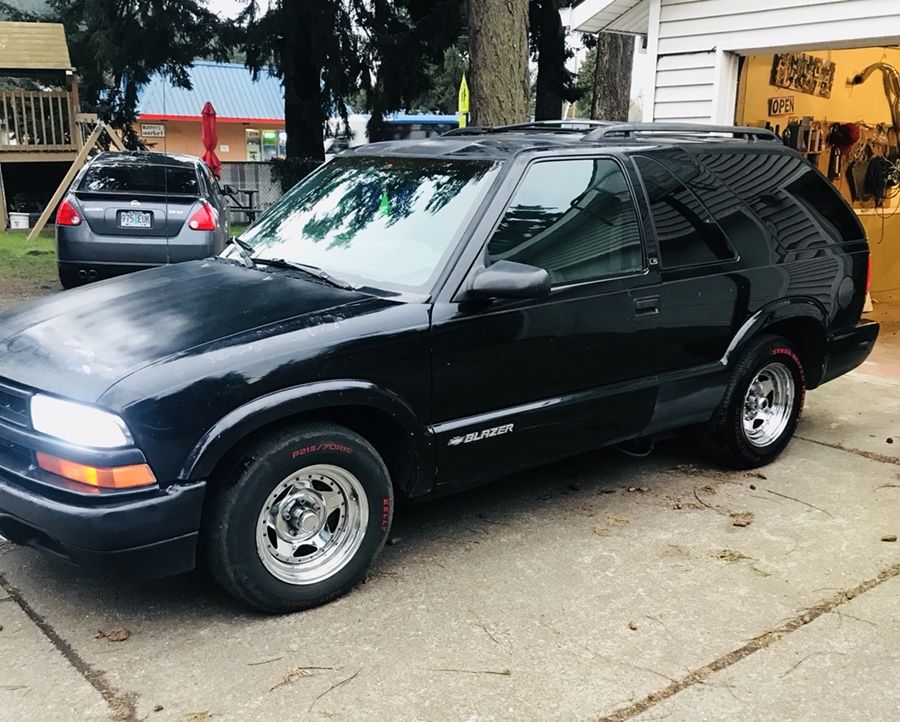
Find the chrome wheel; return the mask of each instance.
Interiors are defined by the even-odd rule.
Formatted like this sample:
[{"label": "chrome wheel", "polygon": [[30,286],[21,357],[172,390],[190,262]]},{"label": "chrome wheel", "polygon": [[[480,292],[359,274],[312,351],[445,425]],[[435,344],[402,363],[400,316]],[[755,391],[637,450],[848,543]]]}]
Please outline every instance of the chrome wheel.
[{"label": "chrome wheel", "polygon": [[363,541],[368,521],[368,504],[366,494],[359,480],[347,470],[333,465],[319,464],[301,469],[281,481],[268,496],[258,517],[256,540],[257,552],[265,568],[278,579],[293,586],[314,584],[333,576],[353,558]]},{"label": "chrome wheel", "polygon": [[758,448],[768,446],[782,435],[789,423],[793,409],[795,394],[795,382],[790,370],[783,363],[775,362],[769,364],[759,371],[751,383],[745,396],[743,415],[743,432],[750,444]]}]

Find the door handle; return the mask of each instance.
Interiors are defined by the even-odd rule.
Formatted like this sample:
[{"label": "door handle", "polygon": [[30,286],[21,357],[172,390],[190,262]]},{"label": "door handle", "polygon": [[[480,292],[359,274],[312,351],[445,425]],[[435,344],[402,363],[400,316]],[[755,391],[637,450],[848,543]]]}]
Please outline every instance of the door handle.
[{"label": "door handle", "polygon": [[658,315],[660,311],[660,299],[658,295],[650,297],[638,298],[634,300],[635,316],[643,316]]}]

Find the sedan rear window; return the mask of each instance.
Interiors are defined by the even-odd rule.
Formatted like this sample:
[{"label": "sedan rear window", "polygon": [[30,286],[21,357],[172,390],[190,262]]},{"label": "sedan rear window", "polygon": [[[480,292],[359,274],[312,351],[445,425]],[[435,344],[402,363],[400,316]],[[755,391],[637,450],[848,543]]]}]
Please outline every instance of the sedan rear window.
[{"label": "sedan rear window", "polygon": [[142,193],[168,195],[199,195],[199,185],[196,172],[193,168],[131,163],[106,163],[88,167],[77,190],[89,192],[111,192]]}]

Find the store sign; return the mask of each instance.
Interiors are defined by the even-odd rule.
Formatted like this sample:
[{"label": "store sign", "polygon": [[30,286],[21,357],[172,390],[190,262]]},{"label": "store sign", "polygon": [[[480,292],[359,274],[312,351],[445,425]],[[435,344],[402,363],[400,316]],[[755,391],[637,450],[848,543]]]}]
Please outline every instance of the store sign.
[{"label": "store sign", "polygon": [[778,53],[773,56],[773,63],[770,81],[773,86],[789,89],[824,98],[830,98],[835,72],[835,63],[800,53]]},{"label": "store sign", "polygon": [[768,99],[768,116],[789,115],[794,113],[794,100],[793,96],[784,96],[782,97],[774,97]]},{"label": "store sign", "polygon": [[143,138],[166,138],[165,124],[146,124],[142,123],[140,126],[140,133]]}]

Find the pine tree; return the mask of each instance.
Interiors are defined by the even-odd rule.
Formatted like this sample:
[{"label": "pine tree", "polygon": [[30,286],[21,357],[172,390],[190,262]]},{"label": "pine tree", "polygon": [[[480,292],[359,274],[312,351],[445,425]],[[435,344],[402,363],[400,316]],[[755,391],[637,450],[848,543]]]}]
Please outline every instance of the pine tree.
[{"label": "pine tree", "polygon": [[564,101],[573,102],[581,98],[582,92],[575,84],[575,75],[566,68],[566,61],[573,55],[566,47],[565,34],[560,15],[560,9],[574,4],[572,0],[530,0],[529,11],[530,43],[532,55],[537,63],[537,75],[535,93],[535,120],[554,120],[562,117],[562,105]]},{"label": "pine tree", "polygon": [[47,18],[65,24],[70,55],[79,75],[81,102],[84,110],[98,113],[114,125],[123,129],[126,145],[136,147],[139,141],[131,126],[135,119],[140,90],[157,73],[164,74],[175,86],[190,87],[188,71],[195,57],[222,53],[219,31],[221,21],[198,0],[50,0]]},{"label": "pine tree", "polygon": [[470,0],[468,14],[470,65],[469,75],[472,121],[478,125],[499,125],[526,121],[528,114],[528,102],[530,91],[530,81],[528,65],[528,0]]},{"label": "pine tree", "polygon": [[634,36],[605,32],[601,32],[595,36],[585,36],[585,44],[590,48],[579,70],[576,84],[582,90],[581,103],[581,114],[592,118],[604,120],[627,120],[629,111],[631,82],[634,53]]},{"label": "pine tree", "polygon": [[238,19],[238,36],[231,35],[245,51],[247,64],[255,73],[266,66],[282,81],[284,89],[288,168],[282,182],[287,186],[324,158],[324,129],[326,120],[333,115],[347,116],[346,100],[358,86],[362,70],[359,48],[359,39],[355,28],[356,14],[350,0],[276,0],[265,13],[260,13],[257,2],[253,0]]}]

